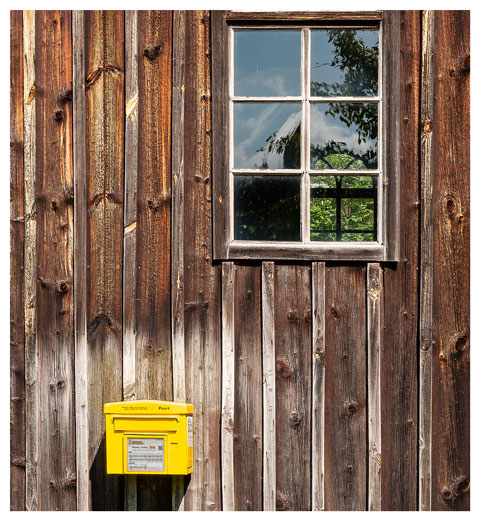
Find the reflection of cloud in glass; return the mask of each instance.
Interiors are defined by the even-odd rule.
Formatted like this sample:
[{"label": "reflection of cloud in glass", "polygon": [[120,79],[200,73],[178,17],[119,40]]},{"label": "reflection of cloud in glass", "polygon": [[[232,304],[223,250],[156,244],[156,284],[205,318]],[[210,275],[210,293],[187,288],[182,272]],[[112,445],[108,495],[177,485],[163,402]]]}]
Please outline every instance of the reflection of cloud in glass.
[{"label": "reflection of cloud in glass", "polygon": [[300,95],[300,31],[296,30],[234,30],[234,95],[239,96],[291,96]]},{"label": "reflection of cloud in glass", "polygon": [[[352,151],[359,156],[365,155],[369,149],[377,150],[377,140],[368,137],[359,144],[359,133],[357,127],[353,124],[349,127],[337,118],[325,113],[329,110],[329,104],[325,103],[316,103],[310,105],[310,138],[312,146],[324,147],[328,142],[345,143],[346,148]],[[312,156],[312,163],[316,159]]]},{"label": "reflection of cloud in glass", "polygon": [[234,168],[284,168],[284,154],[273,151],[269,152],[267,139],[275,133],[277,138],[290,136],[298,127],[301,118],[300,105],[296,103],[236,103],[234,111]]}]

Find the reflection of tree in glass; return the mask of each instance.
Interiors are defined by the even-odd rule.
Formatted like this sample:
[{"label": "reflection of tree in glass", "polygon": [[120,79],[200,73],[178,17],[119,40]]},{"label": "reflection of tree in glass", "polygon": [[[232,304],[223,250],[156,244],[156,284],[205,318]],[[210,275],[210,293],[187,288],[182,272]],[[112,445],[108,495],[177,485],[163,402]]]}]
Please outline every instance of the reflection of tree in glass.
[{"label": "reflection of tree in glass", "polygon": [[[333,44],[335,51],[330,65],[344,72],[344,79],[342,83],[336,82],[311,82],[311,96],[376,96],[378,83],[378,44],[370,47],[366,45],[356,30],[328,30],[329,42]],[[326,114],[337,117],[349,127],[353,125],[357,127],[359,144],[367,139],[377,139],[377,108],[376,104],[356,103],[330,103]],[[322,67],[317,62],[316,67]]]},{"label": "reflection of tree in glass", "polygon": [[344,142],[337,142],[333,141],[326,142],[324,146],[316,145],[311,145],[310,151],[312,164],[314,169],[371,169],[376,167],[377,156],[375,148],[369,148],[365,153],[361,154],[357,153],[353,150],[348,148]]},{"label": "reflection of tree in glass", "polygon": [[299,178],[288,176],[238,176],[235,180],[235,240],[269,240],[296,241],[300,240],[300,197]]},{"label": "reflection of tree in glass", "polygon": [[[277,132],[275,132],[266,139],[267,145],[257,150],[257,152],[266,152],[270,153],[283,154],[283,168],[288,169],[300,169],[300,125],[297,125],[293,131],[285,136],[277,137]],[[261,168],[268,168],[268,163],[265,157]]]}]

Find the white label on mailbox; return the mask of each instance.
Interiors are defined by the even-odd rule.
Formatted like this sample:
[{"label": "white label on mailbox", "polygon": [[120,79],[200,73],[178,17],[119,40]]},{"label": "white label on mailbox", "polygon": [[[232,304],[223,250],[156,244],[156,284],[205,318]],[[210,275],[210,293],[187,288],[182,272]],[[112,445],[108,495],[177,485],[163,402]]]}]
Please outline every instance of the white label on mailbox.
[{"label": "white label on mailbox", "polygon": [[127,468],[129,472],[164,472],[164,438],[127,438]]},{"label": "white label on mailbox", "polygon": [[193,446],[193,417],[191,416],[187,416],[187,434],[188,446],[191,447]]}]

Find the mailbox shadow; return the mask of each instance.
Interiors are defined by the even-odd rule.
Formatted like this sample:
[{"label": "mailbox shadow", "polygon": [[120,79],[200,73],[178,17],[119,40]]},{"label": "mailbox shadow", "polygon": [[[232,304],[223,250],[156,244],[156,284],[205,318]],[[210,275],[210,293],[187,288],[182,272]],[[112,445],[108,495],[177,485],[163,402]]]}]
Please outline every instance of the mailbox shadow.
[{"label": "mailbox shadow", "polygon": [[[182,490],[178,476],[136,475],[136,511],[168,511],[177,510],[188,488],[191,479],[190,475],[184,476]],[[126,476],[122,475],[108,475],[106,471],[106,438],[104,434],[90,469],[90,473],[92,510],[97,511],[118,511],[125,510]],[[172,496],[174,489],[176,506],[174,509]]]}]

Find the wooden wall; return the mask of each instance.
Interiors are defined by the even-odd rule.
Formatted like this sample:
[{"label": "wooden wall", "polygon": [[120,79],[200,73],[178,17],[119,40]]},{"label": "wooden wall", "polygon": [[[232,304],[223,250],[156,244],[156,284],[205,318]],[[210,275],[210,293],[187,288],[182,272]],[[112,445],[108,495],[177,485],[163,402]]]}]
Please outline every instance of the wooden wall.
[{"label": "wooden wall", "polygon": [[[456,11],[400,11],[401,45],[399,118],[400,144],[400,263],[268,262],[212,262],[212,109],[211,64],[212,13],[208,11],[11,11],[11,510],[469,510],[469,12]],[[106,476],[103,402],[134,399],[186,400],[195,404],[194,471],[189,478]]]}]

